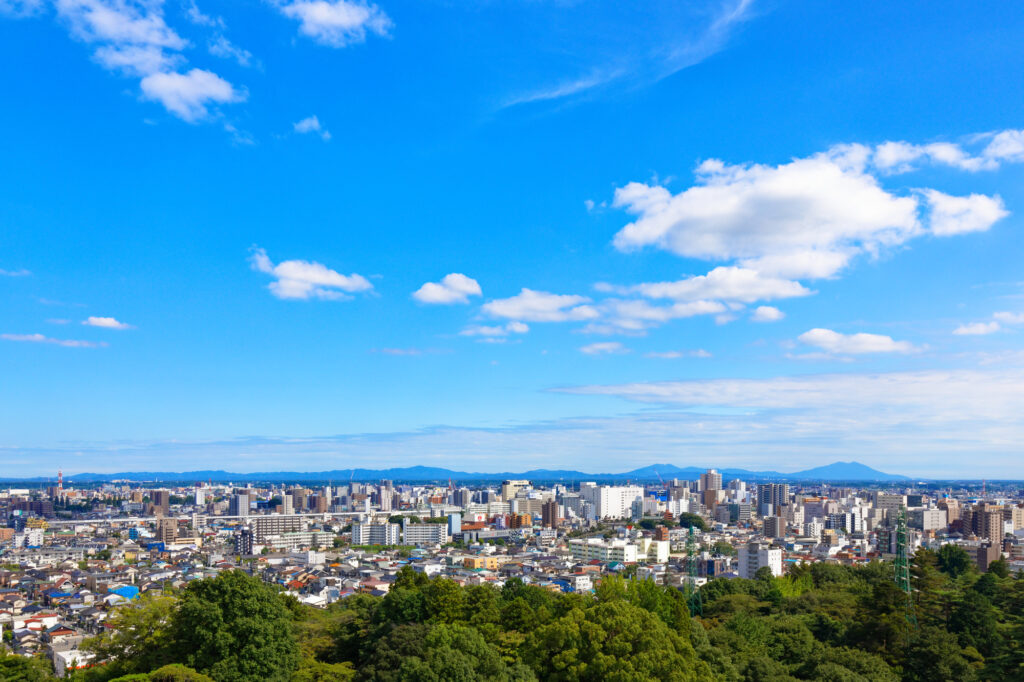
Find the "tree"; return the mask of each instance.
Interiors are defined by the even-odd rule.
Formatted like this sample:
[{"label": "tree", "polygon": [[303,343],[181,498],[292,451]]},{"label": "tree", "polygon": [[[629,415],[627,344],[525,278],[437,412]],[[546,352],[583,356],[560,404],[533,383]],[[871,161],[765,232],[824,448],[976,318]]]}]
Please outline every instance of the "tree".
[{"label": "tree", "polygon": [[1004,559],[1001,558],[994,561],[989,564],[988,572],[993,574],[1000,578],[1005,578],[1009,577],[1009,563]]},{"label": "tree", "polygon": [[687,512],[683,512],[680,516],[679,523],[682,528],[686,528],[695,527],[702,531],[707,531],[709,528],[704,518],[697,514]]},{"label": "tree", "polygon": [[698,659],[691,644],[654,615],[621,599],[596,604],[587,610],[574,609],[565,616],[532,632],[525,643],[523,658],[541,680],[663,680],[686,681],[710,678],[712,672],[705,662]]},{"label": "tree", "polygon": [[722,540],[714,543],[711,547],[711,553],[727,556],[735,556],[737,552],[736,550],[729,542]]},{"label": "tree", "polygon": [[111,670],[117,675],[148,672],[174,662],[173,641],[170,629],[171,619],[175,605],[174,598],[148,591],[136,602],[116,608],[108,620],[110,627],[97,636],[83,642],[82,648],[95,654],[97,660],[109,662]]},{"label": "tree", "polygon": [[50,666],[45,658],[31,658],[15,655],[6,655],[0,647],[0,679],[12,682],[43,682],[54,678],[50,673]]},{"label": "tree", "polygon": [[184,591],[180,604],[173,614],[171,630],[177,659],[221,682],[242,682],[246,680],[261,679],[274,682],[287,680],[298,663],[298,649],[292,629],[290,613],[279,594],[271,587],[239,571],[228,571],[212,579],[193,581]]},{"label": "tree", "polygon": [[968,572],[972,567],[972,562],[969,554],[960,546],[953,544],[945,544],[940,549],[938,553],[938,561],[939,569],[954,579]]},{"label": "tree", "polygon": [[399,678],[413,682],[475,682],[479,680],[492,680],[496,682],[516,680],[535,680],[531,671],[523,666],[514,664],[510,666],[502,660],[496,648],[488,644],[475,628],[457,624],[440,624],[431,628],[424,641],[424,654],[422,658],[407,658],[401,665]]}]

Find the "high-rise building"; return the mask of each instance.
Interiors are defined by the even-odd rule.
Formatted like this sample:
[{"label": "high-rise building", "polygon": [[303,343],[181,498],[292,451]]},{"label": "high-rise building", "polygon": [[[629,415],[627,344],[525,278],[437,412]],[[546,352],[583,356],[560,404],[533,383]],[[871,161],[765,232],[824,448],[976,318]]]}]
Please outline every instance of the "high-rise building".
[{"label": "high-rise building", "polygon": [[248,494],[236,494],[231,499],[229,505],[229,516],[248,516],[250,509],[250,502]]},{"label": "high-rise building", "polygon": [[740,547],[738,563],[740,578],[753,579],[760,568],[767,567],[771,570],[773,576],[782,577],[782,548],[776,548],[764,543],[751,542]]},{"label": "high-rise building", "polygon": [[461,527],[461,514],[457,513],[452,513],[447,516],[448,521],[447,522],[449,536],[453,536],[462,532]]},{"label": "high-rise building", "polygon": [[619,519],[626,518],[632,515],[634,502],[638,499],[642,500],[644,492],[643,488],[639,486],[597,486],[593,481],[580,484],[580,497],[592,504],[594,517],[600,519]]},{"label": "high-rise building", "polygon": [[555,499],[550,499],[542,504],[542,525],[546,528],[554,528],[558,526],[559,522],[559,505]]},{"label": "high-rise building", "polygon": [[714,469],[708,469],[706,473],[700,475],[700,485],[702,491],[715,490],[722,490],[722,475]]},{"label": "high-rise building", "polygon": [[176,541],[177,537],[178,524],[176,519],[172,518],[159,518],[156,523],[156,541],[165,544],[172,544]]},{"label": "high-rise building", "polygon": [[503,501],[507,502],[515,497],[519,491],[530,486],[530,482],[527,480],[505,480],[501,486],[501,496]]},{"label": "high-rise building", "polygon": [[170,491],[164,490],[153,490],[150,497],[154,510],[154,514],[157,516],[167,516],[169,513],[170,499]]},{"label": "high-rise building", "polygon": [[776,516],[764,517],[763,524],[763,533],[766,537],[773,538],[784,538],[786,534],[786,519]]},{"label": "high-rise building", "polygon": [[194,502],[195,506],[200,507],[204,506],[206,502],[206,490],[201,487],[196,487],[194,491]]},{"label": "high-rise building", "polygon": [[780,507],[789,504],[789,484],[783,484],[768,483],[757,485],[758,503],[758,510],[760,515],[765,516],[775,515],[780,513]]},{"label": "high-rise building", "polygon": [[236,554],[248,556],[253,554],[254,534],[252,530],[248,528],[243,528],[235,534],[234,543]]},{"label": "high-rise building", "polygon": [[284,494],[282,497],[282,508],[281,513],[284,515],[290,515],[294,514],[294,508],[293,499],[290,494]]}]

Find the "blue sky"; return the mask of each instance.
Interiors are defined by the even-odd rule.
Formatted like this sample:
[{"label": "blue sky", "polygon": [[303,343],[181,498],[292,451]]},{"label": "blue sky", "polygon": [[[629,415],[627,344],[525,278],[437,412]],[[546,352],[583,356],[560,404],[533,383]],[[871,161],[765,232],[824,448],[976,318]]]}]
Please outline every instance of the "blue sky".
[{"label": "blue sky", "polygon": [[1024,280],[1020,215],[1024,214],[1024,17],[1014,4],[896,3],[892,6],[781,2],[501,2],[282,0],[254,3],[102,0],[0,0],[0,88],[0,465],[8,475],[137,470],[312,470],[428,464],[481,472],[552,466],[618,472],[651,463],[795,470],[841,459],[920,476],[1024,477],[1020,443],[1024,441]]}]

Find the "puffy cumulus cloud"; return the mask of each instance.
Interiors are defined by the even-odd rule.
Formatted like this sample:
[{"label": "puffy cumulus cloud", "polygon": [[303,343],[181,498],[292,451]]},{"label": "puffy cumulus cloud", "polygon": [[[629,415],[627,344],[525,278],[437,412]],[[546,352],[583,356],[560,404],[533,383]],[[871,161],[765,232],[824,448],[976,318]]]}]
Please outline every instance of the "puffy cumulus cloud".
[{"label": "puffy cumulus cloud", "polygon": [[444,305],[457,304],[464,304],[469,302],[469,296],[482,296],[482,289],[476,280],[460,273],[450,273],[438,282],[426,282],[417,291],[413,292],[412,297],[419,302],[427,304],[440,304]]},{"label": "puffy cumulus cloud", "polygon": [[360,274],[343,275],[317,262],[298,260],[284,261],[275,265],[269,258],[264,249],[255,248],[250,258],[251,267],[255,270],[272,276],[276,279],[268,287],[274,296],[281,299],[309,299],[313,298],[335,300],[348,298],[347,294],[371,290],[373,285]]},{"label": "puffy cumulus cloud", "polygon": [[701,164],[697,171],[698,184],[674,195],[665,187],[634,182],[615,190],[614,205],[639,217],[616,234],[613,244],[623,252],[654,245],[682,256],[711,260],[738,260],[740,265],[774,277],[817,277],[833,275],[859,252],[875,252],[885,246],[899,244],[921,232],[915,198],[891,195],[864,169],[868,150],[855,144],[780,165],[728,165],[714,159]]},{"label": "puffy cumulus cloud", "polygon": [[[713,158],[698,165],[695,184],[675,194],[663,185],[633,182],[615,190],[613,205],[637,217],[615,234],[614,245],[623,252],[654,246],[682,256],[712,261],[730,261],[762,278],[783,280],[835,277],[859,254],[873,255],[930,232],[941,237],[988,229],[1007,213],[1000,198],[976,194],[956,198],[929,188],[901,195],[882,186],[878,176],[913,170],[916,163],[924,160],[969,171],[997,168],[1001,161],[1024,161],[1024,131],[1010,131],[987,135],[988,146],[973,155],[954,143],[942,142],[920,145],[903,142],[887,142],[874,147],[856,144],[838,145],[822,153],[776,165],[756,164],[728,164]],[[683,287],[710,286],[711,281],[682,281]]]},{"label": "puffy cumulus cloud", "polygon": [[[244,100],[244,91],[236,88],[219,76],[209,71],[198,69],[180,72],[187,61],[183,52],[190,44],[165,21],[163,0],[53,0],[57,18],[73,38],[94,47],[93,60],[104,68],[138,80],[143,99],[159,102],[172,114],[187,121],[194,122],[209,115],[208,105],[235,102]],[[193,21],[200,17],[209,24],[215,21],[200,12],[193,4],[185,14]],[[20,6],[42,7],[42,2],[20,2]],[[11,3],[0,0],[0,8]]]},{"label": "puffy cumulus cloud", "polygon": [[631,351],[619,342],[600,342],[587,345],[580,348],[580,352],[590,355],[598,355],[621,354],[630,352]]},{"label": "puffy cumulus cloud", "polygon": [[751,319],[756,322],[773,322],[781,320],[785,317],[785,314],[777,308],[772,306],[759,306],[751,313]]},{"label": "puffy cumulus cloud", "polygon": [[814,293],[796,281],[764,275],[753,269],[731,266],[714,267],[707,275],[692,276],[673,282],[644,283],[630,286],[615,286],[603,283],[595,286],[600,291],[610,291],[622,294],[638,294],[651,298],[665,298],[683,301],[710,300],[733,301],[748,303],[760,300],[770,300],[804,296]]},{"label": "puffy cumulus cloud", "polygon": [[293,129],[296,133],[303,134],[316,134],[321,137],[324,141],[328,141],[332,138],[329,131],[321,125],[321,123],[315,114],[293,124]]},{"label": "puffy cumulus cloud", "polygon": [[37,343],[55,345],[63,347],[80,348],[91,348],[104,347],[108,344],[104,342],[96,342],[81,340],[59,339],[48,337],[42,334],[36,333],[31,334],[0,334],[0,339],[16,342]]},{"label": "puffy cumulus cloud", "polygon": [[246,99],[246,93],[237,90],[227,81],[209,71],[194,68],[186,73],[154,73],[143,78],[140,84],[144,96],[148,99],[160,102],[169,111],[185,121],[192,122],[205,118],[209,115],[208,105],[235,102]]},{"label": "puffy cumulus cloud", "polygon": [[955,335],[986,335],[994,333],[1000,330],[1001,327],[998,321],[991,321],[989,322],[977,322],[965,324],[957,327],[952,333]]},{"label": "puffy cumulus cloud", "polygon": [[508,298],[489,301],[482,306],[482,311],[493,317],[532,322],[555,322],[589,320],[599,317],[598,311],[590,305],[590,298],[577,295],[562,295],[522,288],[519,294]]},{"label": "puffy cumulus cloud", "polygon": [[1015,162],[1024,162],[1024,130],[1005,130],[994,135],[984,151],[984,156],[991,159]]},{"label": "puffy cumulus cloud", "polygon": [[386,37],[393,24],[390,18],[374,4],[344,0],[296,0],[291,2],[279,2],[277,6],[280,12],[285,16],[300,22],[299,31],[304,35],[323,45],[334,47],[342,47],[352,44],[364,42],[368,33]]},{"label": "puffy cumulus cloud", "polygon": [[903,341],[897,341],[888,336],[868,333],[844,334],[822,328],[816,328],[799,335],[798,340],[805,344],[817,347],[829,353],[844,354],[891,353],[908,353],[920,350],[909,342]]},{"label": "puffy cumulus cloud", "polygon": [[947,236],[988,230],[993,224],[1009,214],[999,196],[990,197],[982,194],[972,194],[968,196],[953,196],[929,189],[922,191],[931,207],[929,225],[933,234],[940,236]]},{"label": "puffy cumulus cloud", "polygon": [[82,325],[111,329],[120,330],[133,329],[133,325],[122,322],[113,317],[89,316],[86,320],[82,321]]}]

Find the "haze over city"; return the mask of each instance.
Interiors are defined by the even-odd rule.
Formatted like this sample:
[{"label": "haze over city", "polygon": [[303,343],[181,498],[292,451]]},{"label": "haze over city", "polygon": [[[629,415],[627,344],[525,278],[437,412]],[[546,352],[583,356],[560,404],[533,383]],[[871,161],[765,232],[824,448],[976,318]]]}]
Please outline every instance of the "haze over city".
[{"label": "haze over city", "polygon": [[427,465],[471,472],[516,472],[544,467],[614,474],[653,464],[793,472],[851,459],[884,472],[923,478],[1024,479],[1024,281],[1020,237],[1024,212],[1024,16],[1010,3],[984,6],[909,2],[890,7],[743,0],[705,3],[513,2],[243,3],[0,0],[0,57],[4,63],[0,146],[0,469],[8,477],[135,471],[314,471]]}]

